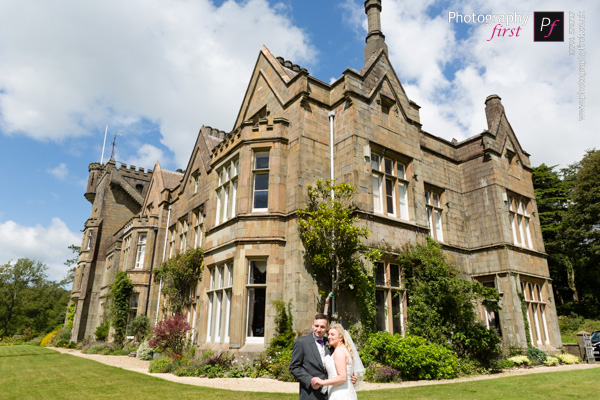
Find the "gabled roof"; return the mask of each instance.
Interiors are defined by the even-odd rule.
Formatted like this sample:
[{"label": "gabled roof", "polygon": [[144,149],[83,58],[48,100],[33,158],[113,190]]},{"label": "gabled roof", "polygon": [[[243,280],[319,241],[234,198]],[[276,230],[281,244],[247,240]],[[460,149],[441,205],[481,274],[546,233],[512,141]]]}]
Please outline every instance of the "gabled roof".
[{"label": "gabled roof", "polygon": [[180,193],[184,192],[186,184],[190,181],[189,176],[197,170],[193,166],[197,164],[197,159],[201,158],[200,162],[205,172],[210,171],[210,162],[212,150],[223,141],[223,138],[228,135],[226,132],[215,129],[209,126],[202,126],[198,134],[197,139],[187,165],[185,173],[180,178],[182,183],[180,189]]}]

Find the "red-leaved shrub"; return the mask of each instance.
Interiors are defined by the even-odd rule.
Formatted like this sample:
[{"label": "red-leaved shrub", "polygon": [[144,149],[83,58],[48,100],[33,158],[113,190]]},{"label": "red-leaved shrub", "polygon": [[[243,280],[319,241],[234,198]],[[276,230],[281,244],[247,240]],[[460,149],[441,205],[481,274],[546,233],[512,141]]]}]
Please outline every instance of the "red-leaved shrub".
[{"label": "red-leaved shrub", "polygon": [[167,354],[174,355],[181,355],[185,347],[186,333],[192,328],[185,320],[184,316],[180,315],[175,315],[159,322],[152,330],[151,338],[149,343],[152,348],[158,349]]}]

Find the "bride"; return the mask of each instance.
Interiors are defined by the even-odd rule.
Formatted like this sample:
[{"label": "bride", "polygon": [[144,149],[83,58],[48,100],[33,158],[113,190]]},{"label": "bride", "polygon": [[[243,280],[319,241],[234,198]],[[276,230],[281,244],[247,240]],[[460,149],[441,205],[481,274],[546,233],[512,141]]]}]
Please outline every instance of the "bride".
[{"label": "bride", "polygon": [[313,377],[311,383],[319,385],[328,386],[328,400],[356,400],[357,396],[353,385],[349,378],[355,373],[359,382],[364,374],[364,367],[361,361],[355,346],[350,336],[341,324],[333,324],[328,333],[328,343],[335,349],[332,355],[325,356],[325,365],[328,375],[328,379],[324,380],[318,377]]}]

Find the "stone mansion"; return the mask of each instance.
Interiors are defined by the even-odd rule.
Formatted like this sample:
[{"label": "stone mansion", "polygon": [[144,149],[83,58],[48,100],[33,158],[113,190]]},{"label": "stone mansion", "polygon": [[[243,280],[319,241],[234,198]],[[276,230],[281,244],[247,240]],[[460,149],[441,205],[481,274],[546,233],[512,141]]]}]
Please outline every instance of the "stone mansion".
[{"label": "stone mansion", "polygon": [[[546,351],[554,351],[562,346],[548,268],[534,194],[529,154],[521,147],[498,95],[490,95],[484,100],[488,129],[462,142],[445,140],[422,130],[418,105],[409,99],[390,62],[380,24],[381,0],[367,0],[364,5],[368,20],[364,67],[359,71],[348,69],[331,85],[314,78],[303,68],[261,49],[232,131],[226,132],[205,126],[200,129],[185,171],[164,171],[158,162],[151,171],[113,161],[90,164],[86,198],[92,204],[90,217],[84,224],[84,237],[71,296],[76,308],[71,340],[93,339],[95,328],[106,319],[108,289],[117,271],[125,271],[134,283],[130,316],[145,314],[153,324],[162,317],[162,284],[154,280],[151,272],[177,252],[196,247],[204,248],[205,264],[201,279],[190,288],[187,315],[194,344],[216,350],[260,351],[275,334],[273,300],[281,299],[292,304],[295,331],[310,327],[320,297],[316,283],[306,267],[296,211],[307,204],[307,186],[331,177],[358,188],[354,200],[360,220],[371,232],[367,245],[389,244],[395,247],[424,240],[428,234],[442,244],[445,253],[460,269],[463,277],[499,289],[502,309],[497,313],[480,307],[480,319],[500,331],[505,343],[527,347],[527,334],[533,345]],[[376,277],[377,329],[403,334],[406,327],[406,299],[401,268],[390,258],[370,266]]]}]

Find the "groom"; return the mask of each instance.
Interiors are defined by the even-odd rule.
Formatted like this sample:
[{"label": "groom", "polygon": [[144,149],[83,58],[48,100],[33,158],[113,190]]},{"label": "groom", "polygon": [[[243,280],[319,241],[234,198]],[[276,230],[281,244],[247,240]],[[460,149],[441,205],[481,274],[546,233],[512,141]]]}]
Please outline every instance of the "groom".
[{"label": "groom", "polygon": [[[325,356],[330,354],[327,344],[327,341],[324,336],[328,329],[328,323],[326,314],[319,313],[315,315],[312,326],[313,333],[296,339],[294,343],[289,369],[292,375],[296,377],[300,383],[300,387],[299,392],[300,396],[300,400],[327,400],[327,394],[321,392],[321,385],[316,385],[315,387],[311,386],[311,380],[314,376],[323,379],[327,379],[327,372],[324,363]],[[354,374],[351,378],[353,384],[357,381]]]}]

